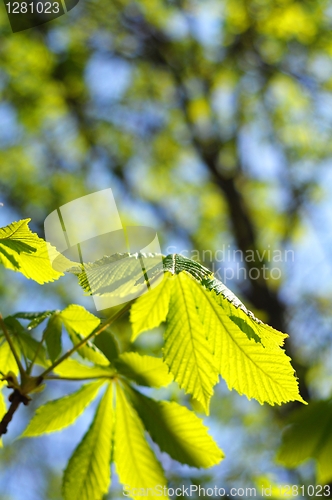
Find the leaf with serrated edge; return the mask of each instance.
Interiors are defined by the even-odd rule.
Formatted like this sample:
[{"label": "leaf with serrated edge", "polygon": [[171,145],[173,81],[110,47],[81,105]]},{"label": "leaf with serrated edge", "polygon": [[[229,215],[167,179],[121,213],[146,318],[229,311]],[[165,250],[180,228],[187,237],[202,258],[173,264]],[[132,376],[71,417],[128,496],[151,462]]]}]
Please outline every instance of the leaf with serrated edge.
[{"label": "leaf with serrated edge", "polygon": [[[109,365],[109,361],[106,357],[98,348],[92,341],[88,341],[81,347],[77,350],[77,354],[81,356],[84,359],[96,364],[107,366]],[[66,329],[71,340],[74,345],[76,345],[83,339],[83,335],[78,334],[67,325]]]},{"label": "leaf with serrated edge", "polygon": [[115,365],[120,373],[135,381],[139,385],[158,388],[167,386],[173,381],[173,377],[169,372],[168,366],[164,363],[162,359],[146,355],[141,355],[135,352],[128,352],[120,355],[116,361]]},{"label": "leaf with serrated edge", "polygon": [[88,311],[83,307],[79,305],[71,304],[61,312],[60,315],[65,327],[67,328],[67,326],[72,329],[77,333],[83,335],[84,337],[90,334],[100,323],[100,319]]},{"label": "leaf with serrated edge", "polygon": [[[135,410],[129,402],[119,384],[116,385],[116,413],[114,442],[114,459],[119,479],[126,492],[126,496],[129,496],[135,499],[139,499],[143,496],[149,496],[147,492],[153,495],[157,486],[163,487],[166,486],[166,481],[161,467],[145,438],[143,425]],[[163,490],[159,496],[163,496]]]},{"label": "leaf with serrated edge", "polygon": [[165,276],[160,284],[138,298],[131,308],[130,315],[130,319],[132,324],[133,332],[131,341],[134,341],[141,332],[152,329],[159,326],[163,322],[166,320],[168,311],[173,281],[170,277],[170,273],[165,273]]},{"label": "leaf with serrated edge", "polygon": [[[73,304],[69,306],[60,313],[60,316],[72,342],[75,345],[81,341],[83,337],[87,336],[100,325],[100,319],[98,318],[81,306]],[[78,349],[78,354],[92,362],[106,366],[110,363],[102,353],[93,343],[89,341],[82,347]]]},{"label": "leaf with serrated edge", "polygon": [[22,435],[22,437],[29,437],[38,436],[42,434],[58,431],[72,424],[82,413],[85,409],[96,397],[100,388],[105,381],[102,380],[82,386],[80,390],[76,392],[59,399],[49,402],[37,409],[35,414]]},{"label": "leaf with serrated edge", "polygon": [[89,294],[108,296],[122,297],[127,296],[129,300],[147,291],[147,286],[145,282],[145,273],[151,285],[153,280],[161,278],[163,273],[162,254],[128,253],[117,253],[110,256],[106,256],[92,263],[87,263],[68,270],[78,276],[79,283],[83,290]]},{"label": "leaf with serrated edge", "polygon": [[173,278],[174,280],[165,334],[164,359],[174,377],[176,382],[202,404],[208,415],[209,409],[209,402],[213,392],[213,387],[218,381],[218,374],[210,344],[207,339],[207,332],[200,320],[197,310],[194,293],[194,279],[185,273],[181,273]]},{"label": "leaf with serrated edge", "polygon": [[113,427],[113,402],[112,385],[110,385],[107,390],[100,403],[93,421],[89,429],[71,457],[64,474],[63,487],[64,500],[101,500],[108,491],[110,483],[110,469]]},{"label": "leaf with serrated edge", "polygon": [[[17,222],[14,222],[7,226],[0,229],[0,261],[5,267],[15,271],[19,271],[26,277],[35,281],[40,284],[56,280],[64,274],[57,271],[51,266],[50,255],[60,255],[55,248],[50,245],[31,231],[28,225],[31,219],[25,219]],[[63,270],[70,267],[73,263],[62,257]]]},{"label": "leaf with serrated edge", "polygon": [[195,415],[195,413],[180,405],[174,402],[160,401],[155,401],[143,395],[137,391],[131,390],[131,395],[135,408],[143,422],[144,426],[151,436],[154,442],[157,443],[161,450],[167,453],[174,459],[184,464],[198,468],[207,468],[218,464],[224,457],[223,453],[208,433],[208,428],[204,426],[203,421]]},{"label": "leaf with serrated edge", "polygon": [[[204,324],[209,336],[209,343],[213,350],[219,372],[226,382],[230,390],[234,388],[241,394],[245,394],[249,398],[256,398],[262,405],[265,401],[272,405],[295,400],[303,402],[298,390],[298,384],[289,358],[279,346],[280,342],[284,335],[263,324],[250,319],[241,309],[236,309],[223,295],[217,295],[213,290],[207,291],[194,281],[194,293],[199,316]],[[251,338],[229,317],[231,313],[248,322],[262,342],[257,342],[255,338]]]},{"label": "leaf with serrated edge", "polygon": [[[217,370],[225,379],[230,389],[234,388],[241,394],[245,394],[250,398],[255,397],[260,403],[268,402],[272,405],[294,400],[304,402],[298,392],[298,383],[290,363],[290,359],[281,348],[287,335],[275,330],[258,319],[244,305],[223,283],[213,277],[212,273],[206,268],[200,264],[177,254],[172,254],[163,258],[163,265],[164,271],[176,276],[190,275],[196,285],[195,293],[199,287],[202,295],[202,290],[211,296],[217,304],[217,310],[206,305],[204,297],[202,304],[196,304],[200,319],[204,324],[209,343],[216,360]],[[134,330],[133,339],[143,330],[157,326],[164,318],[166,307],[162,305],[155,320],[152,310],[150,319],[147,306],[149,302],[149,294],[139,298],[133,306],[131,316]],[[178,383],[187,390],[184,380],[187,370],[183,367],[175,366],[179,358],[174,348],[173,353],[173,370],[177,371]],[[211,393],[211,386],[204,398],[205,409]],[[165,348],[166,355],[170,357],[167,347],[172,349],[172,345],[169,341]],[[229,350],[230,358],[222,350],[222,344]],[[181,349],[179,341],[174,334],[174,342]],[[202,395],[193,397],[201,403]],[[125,256],[114,256],[109,259],[118,259]],[[152,293],[157,295],[158,286]],[[154,256],[150,253],[149,257],[152,261]],[[212,368],[211,376],[213,377],[214,368]],[[173,316],[169,313],[167,320]],[[181,338],[181,328],[178,333]],[[191,349],[193,355],[196,349]],[[138,256],[126,255],[133,258]],[[140,305],[144,306],[140,311]],[[182,318],[178,317],[180,323]],[[188,363],[192,364],[189,358]]]}]

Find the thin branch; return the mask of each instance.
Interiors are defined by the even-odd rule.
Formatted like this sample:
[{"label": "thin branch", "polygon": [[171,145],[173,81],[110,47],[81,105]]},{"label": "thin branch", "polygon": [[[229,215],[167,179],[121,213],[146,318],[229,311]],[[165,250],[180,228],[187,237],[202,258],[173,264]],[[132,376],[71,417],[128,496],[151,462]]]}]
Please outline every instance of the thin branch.
[{"label": "thin branch", "polygon": [[115,376],[113,375],[103,375],[99,376],[81,377],[65,377],[53,375],[48,375],[43,378],[46,380],[55,380],[62,381],[60,380],[69,381],[83,381],[87,380],[104,379],[111,379]]},{"label": "thin branch", "polygon": [[42,345],[45,339],[45,331],[46,331],[45,329],[42,337],[37,347],[33,358],[30,364],[27,368],[27,375],[31,375],[30,374],[35,363],[42,347]]},{"label": "thin branch", "polygon": [[21,375],[25,373],[25,371],[22,365],[18,354],[13,343],[2,316],[0,312],[0,323],[1,329],[2,329],[8,343],[12,352],[18,367]]},{"label": "thin branch", "polygon": [[9,400],[11,404],[7,412],[3,417],[0,423],[0,436],[1,436],[7,433],[7,430],[8,426],[12,419],[14,414],[18,408],[21,403],[27,405],[30,399],[23,395],[17,390],[16,390],[10,395]]}]

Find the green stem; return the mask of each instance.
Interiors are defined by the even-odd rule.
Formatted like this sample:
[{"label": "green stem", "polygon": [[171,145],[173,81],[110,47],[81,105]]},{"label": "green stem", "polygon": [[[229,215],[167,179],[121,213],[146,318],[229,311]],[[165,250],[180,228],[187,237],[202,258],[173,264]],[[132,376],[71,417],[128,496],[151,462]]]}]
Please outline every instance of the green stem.
[{"label": "green stem", "polygon": [[2,316],[0,312],[0,323],[1,329],[2,329],[10,348],[14,357],[18,367],[21,375],[25,374],[25,371],[21,363],[19,356],[13,343]]},{"label": "green stem", "polygon": [[55,368],[79,349],[83,346],[93,337],[99,334],[107,328],[111,324],[115,321],[127,311],[131,308],[131,302],[129,302],[119,311],[115,315],[108,318],[104,324],[97,329],[91,332],[88,336],[84,338],[77,344],[73,346],[73,348],[68,351],[56,361],[40,375],[43,378]]},{"label": "green stem", "polygon": [[104,379],[111,379],[115,377],[112,375],[99,376],[81,377],[66,377],[58,376],[48,375],[43,378],[46,380],[55,380],[62,381],[60,380],[69,381],[83,381],[87,380]]},{"label": "green stem", "polygon": [[34,365],[36,361],[40,351],[42,347],[42,345],[45,339],[45,331],[46,331],[45,329],[42,337],[37,347],[33,358],[30,364],[27,368],[27,375],[31,375],[30,374]]}]

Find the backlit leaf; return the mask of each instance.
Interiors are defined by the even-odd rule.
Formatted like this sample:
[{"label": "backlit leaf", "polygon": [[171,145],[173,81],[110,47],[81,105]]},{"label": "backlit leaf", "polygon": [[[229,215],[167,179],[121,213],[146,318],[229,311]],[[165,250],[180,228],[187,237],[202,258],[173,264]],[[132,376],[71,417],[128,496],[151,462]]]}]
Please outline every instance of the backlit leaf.
[{"label": "backlit leaf", "polygon": [[81,414],[84,410],[96,397],[101,386],[106,381],[102,380],[85,385],[78,391],[62,398],[49,402],[37,409],[35,414],[22,435],[22,437],[29,437],[38,436],[42,434],[58,431],[72,424]]},{"label": "backlit leaf", "polygon": [[127,496],[138,499],[143,495],[134,494],[140,489],[147,491],[150,487],[153,491],[158,485],[162,486],[166,486],[166,481],[161,467],[144,436],[144,428],[135,410],[129,402],[119,384],[116,385],[116,412],[114,444],[114,459],[119,479],[124,487]]},{"label": "backlit leaf", "polygon": [[[0,228],[0,262],[6,267],[12,270],[21,272],[26,277],[35,281],[40,284],[56,280],[64,274],[53,269],[50,260],[49,252],[59,255],[57,251],[36,234],[31,232],[28,225],[30,218],[16,222],[14,222],[5,227]],[[63,270],[70,267],[73,263],[63,257],[64,263]]]},{"label": "backlit leaf", "polygon": [[51,361],[54,362],[58,358],[61,353],[62,347],[61,339],[62,333],[62,324],[61,319],[58,314],[54,314],[49,320],[43,335],[45,340],[48,354]]},{"label": "backlit leaf", "polygon": [[139,385],[154,387],[161,387],[169,385],[172,382],[173,378],[169,371],[167,366],[161,358],[157,358],[145,355],[141,355],[135,352],[128,352],[120,355],[116,362],[116,366],[120,373],[133,380]]},{"label": "backlit leaf", "polygon": [[166,272],[164,278],[160,284],[138,298],[131,308],[130,314],[130,318],[133,330],[132,341],[136,339],[141,332],[152,329],[160,325],[166,318],[168,312],[173,280],[169,278],[170,274]]},{"label": "backlit leaf", "polygon": [[166,452],[174,459],[184,464],[199,468],[201,467],[206,468],[217,464],[224,458],[224,454],[218,447],[212,438],[208,433],[208,429],[204,425],[202,420],[186,408],[174,402],[159,401],[155,401],[143,395],[137,391],[132,391],[133,401],[135,407],[145,427],[150,434],[152,438],[159,446],[162,451]]},{"label": "backlit leaf", "polygon": [[193,279],[184,272],[175,277],[172,292],[165,336],[164,359],[178,384],[202,404],[207,414],[209,410],[209,402],[213,392],[213,387],[218,381],[218,374],[211,346],[207,339],[208,334],[199,317],[193,289],[194,283]]},{"label": "backlit leaf", "polygon": [[64,474],[63,487],[64,500],[100,500],[108,491],[110,483],[110,468],[112,444],[113,424],[113,402],[112,385],[110,385],[100,403],[93,421],[89,429],[83,439],[74,452],[69,462]]}]

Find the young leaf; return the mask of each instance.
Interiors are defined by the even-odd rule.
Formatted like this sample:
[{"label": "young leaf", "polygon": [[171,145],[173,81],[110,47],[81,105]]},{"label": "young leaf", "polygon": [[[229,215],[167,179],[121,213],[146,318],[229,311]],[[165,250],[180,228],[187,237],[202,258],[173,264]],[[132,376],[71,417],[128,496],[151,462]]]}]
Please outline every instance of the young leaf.
[{"label": "young leaf", "polygon": [[5,399],[3,394],[0,390],[0,421],[5,414],[7,410],[6,407]]},{"label": "young leaf", "polygon": [[277,456],[277,461],[287,467],[292,468],[296,467],[309,458],[315,458],[317,461],[317,484],[329,484],[332,480],[332,399],[324,401],[316,401],[312,403],[307,407],[296,411],[291,417],[289,421],[291,425],[287,427],[283,435],[282,443]]},{"label": "young leaf", "polygon": [[45,368],[49,367],[49,362],[46,358],[46,351],[44,345],[40,346],[40,343],[35,339],[30,336],[23,331],[15,331],[15,337],[17,341],[17,344],[19,344],[22,352],[28,360],[32,361],[35,357],[36,352],[38,353],[36,358],[35,363]]},{"label": "young leaf", "polygon": [[161,467],[145,438],[143,425],[136,412],[127,399],[121,387],[117,383],[116,390],[116,412],[114,444],[114,459],[120,482],[123,484],[126,490],[126,496],[130,496],[135,499],[140,499],[142,495],[137,495],[134,490],[142,489],[151,492],[155,491],[156,486],[166,486],[166,481]]},{"label": "young leaf", "polygon": [[165,273],[164,278],[160,284],[138,298],[131,308],[130,315],[130,319],[132,324],[133,332],[131,341],[134,341],[140,333],[146,330],[152,329],[160,325],[166,318],[168,312],[171,293],[171,289],[173,282],[169,273]]},{"label": "young leaf", "polygon": [[[87,360],[93,363],[105,366],[109,366],[109,361],[103,353],[99,350],[95,344],[90,341],[88,341],[81,347],[76,351],[82,358]],[[68,325],[66,328],[69,336],[73,344],[76,345],[82,340],[83,336],[78,334],[72,329]]]},{"label": "young leaf", "polygon": [[[54,270],[51,264],[49,254],[49,250],[54,253],[58,252],[36,234],[31,232],[28,226],[30,219],[26,219],[16,222],[14,222],[5,227],[0,228],[0,262],[6,267],[12,270],[20,272],[29,279],[32,279],[40,284],[56,280],[64,274]],[[66,262],[63,270],[70,267],[73,263],[64,258]]]},{"label": "young leaf", "polygon": [[55,313],[57,311],[54,310],[50,311],[46,311],[34,313],[28,312],[21,312],[14,314],[14,318],[26,319],[30,320],[29,324],[27,325],[27,329],[30,330],[35,328],[40,324],[48,317]]},{"label": "young leaf", "polygon": [[172,382],[173,378],[169,371],[167,366],[162,359],[145,355],[143,356],[135,352],[127,352],[120,355],[115,364],[120,373],[131,379],[139,385],[157,388],[167,386]]},{"label": "young leaf", "polygon": [[84,378],[111,377],[115,374],[115,370],[109,366],[96,366],[98,365],[90,366],[84,365],[76,360],[69,358],[59,364],[53,371],[56,374],[62,377],[66,378],[75,379],[79,380]]},{"label": "young leaf", "polygon": [[[16,362],[9,345],[5,339],[0,345],[0,371],[6,375],[10,371],[12,371],[16,376],[18,373],[18,368]],[[1,382],[0,380],[0,388],[2,387],[1,386],[6,384],[6,382]]]},{"label": "young leaf", "polygon": [[118,357],[119,353],[119,347],[116,339],[112,332],[111,332],[109,328],[102,332],[97,336],[95,338],[93,342],[98,349],[105,355],[107,359],[111,362]]},{"label": "young leaf", "polygon": [[[227,287],[213,276],[209,270],[198,263],[174,253],[163,258],[163,270],[173,275],[175,280],[167,280],[148,293],[138,298],[132,308],[133,338],[146,329],[155,327],[164,319],[167,313],[169,294],[171,294],[170,309],[166,319],[167,325],[165,340],[164,358],[180,386],[192,394],[195,400],[207,410],[213,387],[217,380],[217,373],[221,374],[226,381],[230,389],[234,389],[250,398],[256,398],[260,403],[267,402],[272,405],[295,400],[305,403],[299,394],[297,381],[289,358],[281,348],[287,335],[278,332],[255,317]],[[95,275],[95,285],[99,293],[103,293],[103,288]],[[114,255],[106,259],[116,262],[125,256]],[[161,256],[149,254],[150,263]],[[125,254],[130,259],[137,259],[137,255]],[[156,274],[161,272],[156,265]],[[92,266],[96,273],[98,266]],[[181,279],[184,286],[179,285]],[[190,283],[189,276],[193,277]]]},{"label": "young leaf", "polygon": [[60,313],[60,316],[66,329],[69,328],[73,330],[78,334],[85,336],[89,335],[92,331],[98,327],[100,323],[100,319],[95,316],[89,312],[83,307],[79,305],[71,304]]},{"label": "young leaf", "polygon": [[[303,401],[298,391],[298,384],[289,358],[279,346],[285,336],[260,322],[254,320],[245,314],[241,309],[237,308],[222,295],[217,295],[214,290],[208,291],[201,286],[197,282],[193,282],[194,292],[198,313],[208,334],[209,344],[212,348],[219,372],[227,383],[229,389],[236,389],[240,394],[244,394],[249,398],[256,398],[261,404],[267,402],[272,405],[294,400]],[[237,318],[244,323],[238,322],[231,318]],[[254,332],[249,336],[249,328]],[[249,325],[246,332],[244,325]]]},{"label": "young leaf", "polygon": [[109,386],[99,405],[94,419],[88,431],[74,452],[69,462],[64,474],[63,487],[64,500],[100,500],[108,491],[110,483],[110,469],[112,442],[113,426],[113,402],[112,385]]},{"label": "young leaf", "polygon": [[[70,305],[59,314],[61,318],[70,338],[74,345],[78,344],[82,339],[84,337],[88,336],[91,332],[97,328],[101,320],[89,312],[84,307],[77,305]],[[92,362],[105,366],[109,364],[108,360],[90,340],[82,347],[78,349],[78,353],[84,358]]]},{"label": "young leaf", "polygon": [[213,278],[213,275],[210,270],[206,268],[199,263],[190,259],[186,258],[181,255],[177,254],[171,254],[163,258],[164,271],[168,271],[173,275],[179,274],[185,272],[193,277],[197,281],[201,283],[205,280]]},{"label": "young leaf", "polygon": [[105,381],[101,380],[96,382],[85,385],[78,391],[62,398],[49,402],[37,409],[36,413],[31,420],[22,435],[22,437],[29,437],[38,436],[42,434],[58,431],[72,424],[84,410],[96,397],[100,388]]},{"label": "young leaf", "polygon": [[194,280],[184,272],[175,277],[172,292],[165,336],[164,359],[175,379],[179,384],[183,388],[202,404],[207,414],[209,410],[209,402],[213,392],[213,387],[218,381],[218,374],[210,344],[207,339],[207,332],[200,320],[197,310],[193,286]]},{"label": "young leaf", "polygon": [[46,344],[48,354],[51,361],[54,362],[58,358],[61,353],[62,347],[61,339],[62,331],[62,323],[61,319],[58,314],[54,314],[49,320],[45,330],[43,334]]},{"label": "young leaf", "polygon": [[[147,289],[144,276],[147,274],[149,281],[153,277],[153,279],[158,279],[162,277],[163,271],[162,257],[161,254],[125,253],[117,253],[110,256],[106,256],[92,263],[83,264],[68,270],[78,276],[79,283],[85,292],[96,295],[103,295],[121,297],[135,295],[131,298],[135,298],[137,293],[144,293]],[[145,274],[143,275],[143,265]]]},{"label": "young leaf", "polygon": [[184,464],[194,467],[201,468],[207,468],[216,465],[224,458],[224,454],[218,447],[212,438],[208,433],[208,428],[204,426],[203,421],[186,408],[174,402],[159,401],[155,401],[143,395],[137,391],[132,390],[131,394],[135,408],[143,422],[144,426],[151,436],[154,442],[157,443],[161,450],[167,453],[174,459]]},{"label": "young leaf", "polygon": [[[1,391],[0,392],[0,422],[6,413],[7,411],[5,400],[3,395]],[[2,440],[0,437],[0,448],[3,447]]]}]

